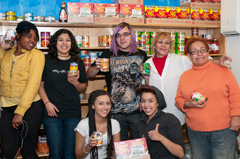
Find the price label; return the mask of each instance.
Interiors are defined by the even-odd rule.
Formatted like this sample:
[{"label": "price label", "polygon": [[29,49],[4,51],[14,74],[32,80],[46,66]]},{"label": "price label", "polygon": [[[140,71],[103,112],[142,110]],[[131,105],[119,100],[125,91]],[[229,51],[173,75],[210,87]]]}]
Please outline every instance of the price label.
[{"label": "price label", "polygon": [[140,10],[134,9],[133,8],[131,17],[135,18],[139,18],[142,17],[142,11]]},{"label": "price label", "polygon": [[105,10],[105,15],[108,16],[115,16],[116,15],[115,8],[113,7],[106,7]]}]

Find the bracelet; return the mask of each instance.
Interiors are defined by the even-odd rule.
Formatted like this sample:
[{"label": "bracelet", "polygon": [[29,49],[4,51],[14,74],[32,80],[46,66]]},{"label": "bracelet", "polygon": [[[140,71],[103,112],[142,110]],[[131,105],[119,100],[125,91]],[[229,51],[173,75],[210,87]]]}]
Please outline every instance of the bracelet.
[{"label": "bracelet", "polygon": [[48,101],[43,104],[45,105],[51,101]]},{"label": "bracelet", "polygon": [[83,151],[86,155],[87,154],[90,152],[86,152],[84,149],[84,148],[87,146],[83,147]]}]

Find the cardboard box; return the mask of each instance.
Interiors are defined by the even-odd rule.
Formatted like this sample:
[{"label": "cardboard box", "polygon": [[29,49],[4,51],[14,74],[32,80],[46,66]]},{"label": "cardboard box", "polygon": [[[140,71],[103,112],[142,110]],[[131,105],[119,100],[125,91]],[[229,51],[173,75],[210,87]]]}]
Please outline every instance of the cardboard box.
[{"label": "cardboard box", "polygon": [[120,18],[119,22],[122,23],[120,22],[124,22],[132,24],[144,24],[145,20],[144,18]]},{"label": "cardboard box", "polygon": [[158,24],[162,26],[176,25],[177,26],[183,25],[186,26],[191,26],[192,24],[192,20],[188,19],[171,19],[155,18],[146,18],[146,24]]},{"label": "cardboard box", "polygon": [[115,17],[119,16],[119,4],[110,4],[98,3],[94,3],[94,16],[97,17],[103,17],[112,16],[110,17],[115,16]]},{"label": "cardboard box", "polygon": [[126,18],[130,17],[139,18],[143,18],[144,14],[144,7],[143,5],[131,4],[120,4],[120,16],[121,18],[125,17]]},{"label": "cardboard box", "polygon": [[117,142],[114,142],[115,154],[115,158],[118,159],[150,159],[150,155],[148,153],[148,148],[146,143],[146,139],[144,138],[138,138],[140,139],[129,140]]},{"label": "cardboard box", "polygon": [[221,3],[206,3],[196,2],[192,2],[190,3],[186,3],[182,5],[180,5],[180,7],[184,7],[199,8],[208,8],[217,9],[221,9]]},{"label": "cardboard box", "polygon": [[94,17],[94,23],[99,24],[104,23],[119,24],[119,17]]},{"label": "cardboard box", "polygon": [[72,22],[89,23],[93,23],[93,3],[75,3],[69,2],[67,3],[68,17],[68,22]]},{"label": "cardboard box", "polygon": [[193,21],[192,19],[192,25],[197,25],[198,27],[202,25],[204,26],[208,26],[209,25],[211,27],[220,27],[221,23],[220,21],[205,21],[201,20]]},{"label": "cardboard box", "polygon": [[143,4],[143,0],[119,0],[119,4]]}]

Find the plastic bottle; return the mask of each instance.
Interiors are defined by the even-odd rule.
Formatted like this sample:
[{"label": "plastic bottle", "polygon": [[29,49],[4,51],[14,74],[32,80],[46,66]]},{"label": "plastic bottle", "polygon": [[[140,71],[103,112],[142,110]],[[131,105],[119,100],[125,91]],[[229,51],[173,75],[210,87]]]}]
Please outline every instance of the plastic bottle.
[{"label": "plastic bottle", "polygon": [[59,15],[59,22],[67,22],[68,21],[68,17],[66,9],[66,5],[65,2],[61,2],[61,9]]}]

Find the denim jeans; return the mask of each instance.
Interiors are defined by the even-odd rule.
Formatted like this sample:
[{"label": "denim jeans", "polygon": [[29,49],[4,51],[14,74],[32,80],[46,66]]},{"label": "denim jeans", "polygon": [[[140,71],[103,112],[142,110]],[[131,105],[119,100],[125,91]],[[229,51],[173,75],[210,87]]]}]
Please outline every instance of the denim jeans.
[{"label": "denim jeans", "polygon": [[136,128],[137,122],[139,121],[141,117],[141,113],[139,112],[130,114],[122,113],[114,114],[113,113],[112,118],[117,120],[119,122],[121,130],[120,134],[121,138],[121,141],[128,140],[129,140],[128,131],[130,132],[130,137],[131,139],[135,139],[137,138],[136,133],[137,135]]},{"label": "denim jeans", "polygon": [[222,129],[224,130],[212,131],[208,132],[194,131],[188,128],[188,133],[191,147],[193,155],[193,159],[235,159],[236,145],[236,132],[231,130],[230,128]]},{"label": "denim jeans", "polygon": [[40,125],[42,121],[42,107],[40,99],[39,101],[33,102],[31,106],[26,112],[23,118],[23,124],[19,126],[19,129],[14,129],[12,125],[12,120],[14,116],[14,112],[17,107],[17,106],[8,107],[4,107],[3,109],[1,119],[0,117],[1,133],[0,137],[1,139],[1,147],[2,157],[5,159],[13,159],[16,154],[18,150],[19,142],[21,147],[22,144],[21,153],[23,157],[23,158],[30,159],[37,159],[38,157],[35,148],[37,138]]},{"label": "denim jeans", "polygon": [[75,133],[74,129],[75,129],[80,120],[80,118],[69,119],[49,118],[43,118],[43,125],[46,132],[48,147],[49,145],[49,158],[54,159],[74,159],[75,157]]}]

